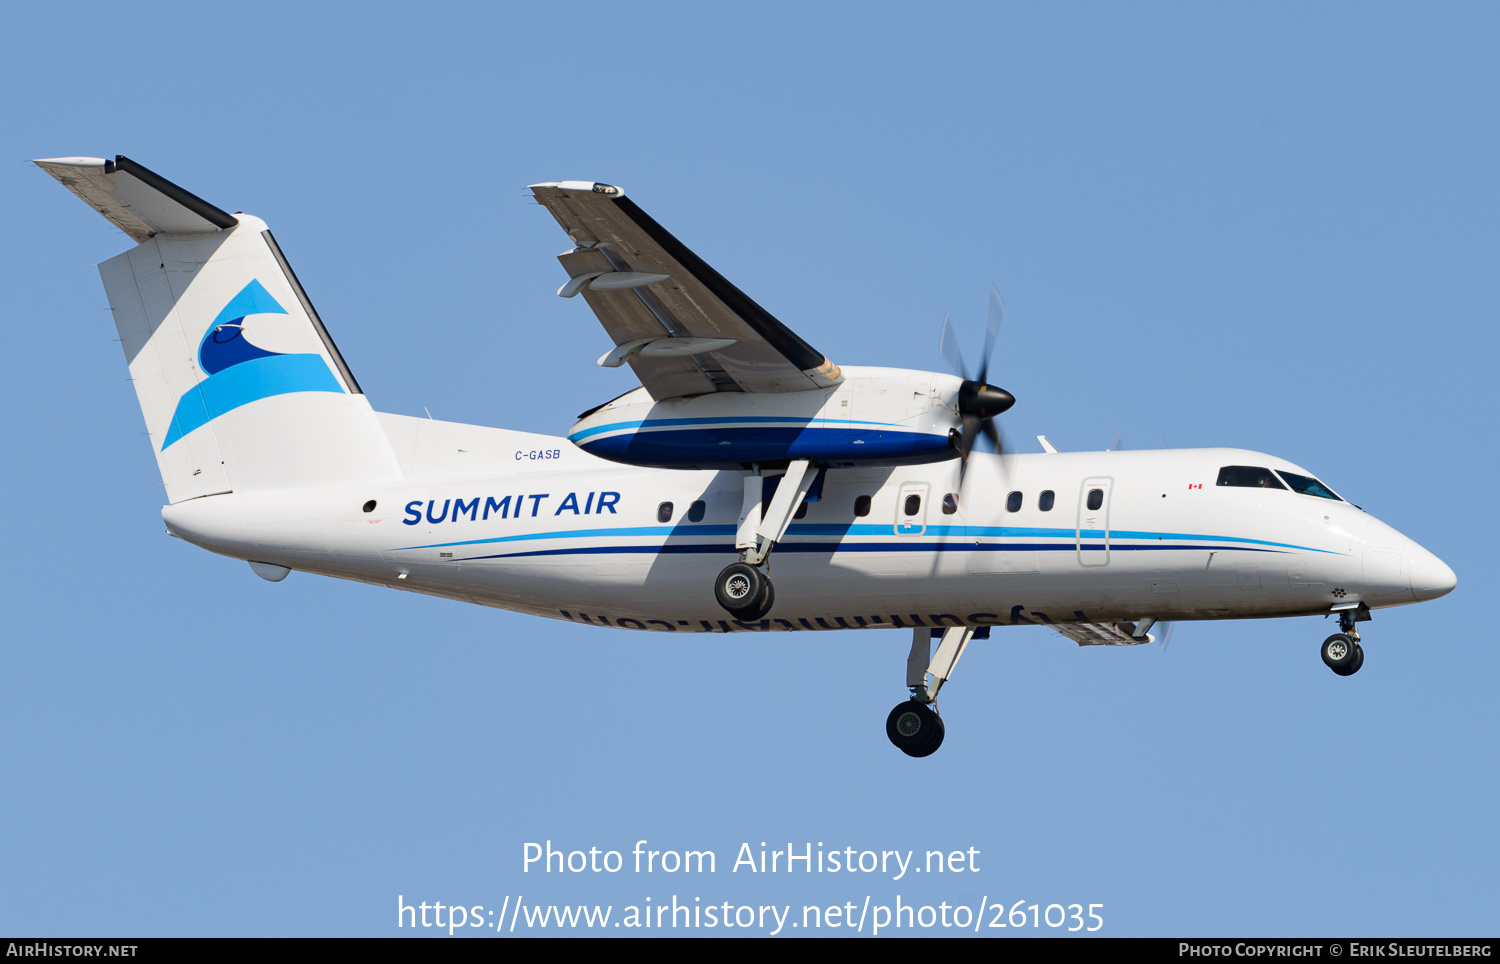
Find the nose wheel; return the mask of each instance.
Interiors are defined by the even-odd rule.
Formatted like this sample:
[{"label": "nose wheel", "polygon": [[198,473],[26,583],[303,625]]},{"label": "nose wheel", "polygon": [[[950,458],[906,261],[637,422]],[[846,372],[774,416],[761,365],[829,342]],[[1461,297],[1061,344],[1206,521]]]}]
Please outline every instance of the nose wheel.
[{"label": "nose wheel", "polygon": [[1321,655],[1324,662],[1333,672],[1341,676],[1350,676],[1357,672],[1363,663],[1364,657],[1362,648],[1347,635],[1340,633],[1328,637],[1322,644]]},{"label": "nose wheel", "polygon": [[1364,661],[1364,654],[1361,646],[1359,633],[1355,627],[1356,615],[1353,611],[1345,610],[1339,613],[1341,632],[1330,636],[1324,640],[1320,651],[1323,662],[1336,674],[1342,676],[1350,676],[1359,671]]},{"label": "nose wheel", "polygon": [[886,725],[887,734],[892,744],[908,755],[916,758],[925,757],[935,752],[942,744],[945,733],[943,722],[931,706],[913,699],[898,705],[889,714]]}]

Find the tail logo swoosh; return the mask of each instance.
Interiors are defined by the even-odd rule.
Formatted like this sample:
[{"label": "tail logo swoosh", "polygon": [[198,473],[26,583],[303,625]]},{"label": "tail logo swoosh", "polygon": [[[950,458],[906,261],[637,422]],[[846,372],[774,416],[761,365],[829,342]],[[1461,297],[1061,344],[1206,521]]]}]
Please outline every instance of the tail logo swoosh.
[{"label": "tail logo swoosh", "polygon": [[180,397],[162,447],[163,451],[189,433],[240,406],[271,396],[307,391],[345,393],[319,353],[286,354],[269,351],[252,343],[244,332],[244,319],[254,314],[288,314],[258,280],[251,280],[216,316],[200,342],[198,353],[199,366],[208,376]]}]

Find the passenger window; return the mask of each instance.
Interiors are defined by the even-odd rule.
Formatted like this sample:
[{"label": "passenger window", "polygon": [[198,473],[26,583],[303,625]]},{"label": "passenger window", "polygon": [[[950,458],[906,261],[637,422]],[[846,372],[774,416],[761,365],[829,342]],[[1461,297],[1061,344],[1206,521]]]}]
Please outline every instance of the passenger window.
[{"label": "passenger window", "polygon": [[657,515],[658,521],[663,523],[670,522],[673,514],[673,502],[664,502],[659,505]]},{"label": "passenger window", "polygon": [[1017,512],[1021,509],[1023,501],[1023,494],[1019,491],[1013,491],[1007,496],[1006,507],[1007,511],[1012,512]]},{"label": "passenger window", "polygon": [[946,515],[952,515],[956,513],[958,508],[958,493],[947,493],[942,500],[942,513]]},{"label": "passenger window", "polygon": [[704,519],[706,511],[706,505],[704,501],[699,500],[691,503],[687,515],[687,521],[696,523],[700,522]]},{"label": "passenger window", "polygon": [[904,515],[909,517],[918,515],[921,507],[921,496],[913,494],[908,496],[905,500],[903,508]]},{"label": "passenger window", "polygon": [[804,500],[799,506],[794,515],[794,519],[802,519],[808,514],[809,503]]},{"label": "passenger window", "polygon": [[1097,510],[1102,507],[1103,497],[1103,491],[1100,489],[1091,489],[1088,494],[1086,502],[1088,510]]},{"label": "passenger window", "polygon": [[861,495],[856,498],[854,506],[854,515],[857,517],[863,517],[869,515],[871,508],[871,497],[868,495]]},{"label": "passenger window", "polygon": [[1039,495],[1038,506],[1039,510],[1044,512],[1053,510],[1055,502],[1055,494],[1053,490],[1045,490]]},{"label": "passenger window", "polygon": [[1227,466],[1220,469],[1217,481],[1217,486],[1267,488],[1285,490],[1286,486],[1267,468],[1246,466]]}]

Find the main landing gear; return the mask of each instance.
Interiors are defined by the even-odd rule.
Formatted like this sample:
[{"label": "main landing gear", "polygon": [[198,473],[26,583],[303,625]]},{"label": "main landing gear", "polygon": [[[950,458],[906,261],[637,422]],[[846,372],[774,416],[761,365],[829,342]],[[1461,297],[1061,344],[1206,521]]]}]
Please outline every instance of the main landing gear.
[{"label": "main landing gear", "polygon": [[1342,676],[1350,676],[1359,671],[1364,661],[1364,654],[1360,643],[1360,635],[1355,626],[1358,616],[1358,610],[1351,608],[1339,612],[1341,632],[1327,637],[1321,647],[1321,656],[1324,663],[1336,674]]},{"label": "main landing gear", "polygon": [[900,704],[891,711],[886,722],[886,732],[893,745],[908,755],[919,758],[931,755],[939,748],[944,739],[945,729],[942,719],[931,706],[914,699]]},{"label": "main landing gear", "polygon": [[737,532],[736,547],[740,552],[741,560],[726,567],[715,580],[715,595],[719,604],[736,619],[746,621],[758,620],[770,613],[776,594],[762,566],[768,569],[768,560],[775,546],[784,536],[792,520],[816,483],[820,472],[807,460],[797,460],[790,463],[778,483],[769,505],[762,510],[765,478],[757,466],[744,481],[744,498]]},{"label": "main landing gear", "polygon": [[[911,693],[911,698],[895,707],[888,716],[886,724],[887,735],[893,745],[908,755],[917,758],[929,756],[941,746],[945,735],[945,727],[936,709],[936,696],[949,677],[971,638],[988,638],[988,626],[977,632],[975,627],[949,627],[942,630],[919,628],[913,630],[913,640],[907,663],[907,685]],[[937,655],[931,656],[932,638],[940,638]]]}]

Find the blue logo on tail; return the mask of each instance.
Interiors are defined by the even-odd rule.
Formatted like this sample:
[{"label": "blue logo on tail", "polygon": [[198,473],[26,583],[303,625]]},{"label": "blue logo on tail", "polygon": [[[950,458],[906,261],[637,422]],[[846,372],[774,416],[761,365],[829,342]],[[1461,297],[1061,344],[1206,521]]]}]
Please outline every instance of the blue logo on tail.
[{"label": "blue logo on tail", "polygon": [[344,391],[319,354],[282,354],[268,351],[250,343],[243,333],[242,320],[252,314],[288,314],[257,280],[252,280],[219,312],[202,339],[198,352],[199,364],[208,377],[181,396],[162,446],[162,451],[197,428],[238,407],[270,396],[307,391],[340,393]]}]

